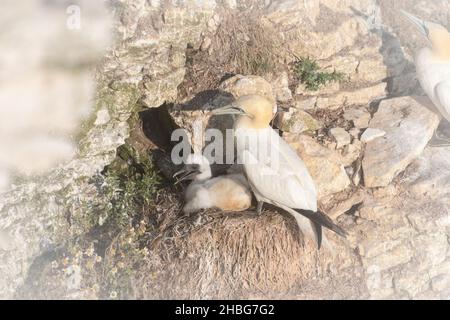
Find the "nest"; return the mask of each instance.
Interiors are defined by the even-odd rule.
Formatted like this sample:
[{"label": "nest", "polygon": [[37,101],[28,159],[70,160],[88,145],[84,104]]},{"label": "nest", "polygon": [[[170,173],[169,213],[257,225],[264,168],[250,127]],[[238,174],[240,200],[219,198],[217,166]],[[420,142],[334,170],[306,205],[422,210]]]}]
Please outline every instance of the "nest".
[{"label": "nest", "polygon": [[205,212],[189,217],[182,217],[165,229],[151,244],[151,252],[159,254],[163,268],[158,271],[156,285],[149,292],[151,298],[196,299],[269,297],[284,296],[302,284],[304,280],[313,278],[317,275],[316,265],[319,254],[314,243],[304,242],[294,219],[278,212],[267,211],[258,217],[254,212],[234,213]]}]

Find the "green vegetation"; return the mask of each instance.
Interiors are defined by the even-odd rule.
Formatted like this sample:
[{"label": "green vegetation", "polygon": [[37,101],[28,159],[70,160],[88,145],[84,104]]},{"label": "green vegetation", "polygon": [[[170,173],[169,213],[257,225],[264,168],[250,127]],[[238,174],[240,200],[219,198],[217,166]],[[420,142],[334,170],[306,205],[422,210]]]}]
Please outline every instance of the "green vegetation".
[{"label": "green vegetation", "polygon": [[105,213],[117,223],[122,224],[123,220],[127,221],[130,218],[142,213],[147,208],[151,205],[158,189],[160,181],[151,159],[140,159],[133,149],[123,146],[118,149],[118,155],[116,161],[105,170],[104,177],[104,182],[100,187],[100,193],[104,195],[106,204]]},{"label": "green vegetation", "polygon": [[72,236],[78,237],[93,231],[101,233],[104,240],[113,238],[125,228],[129,227],[131,222],[141,218],[152,204],[160,184],[160,178],[151,158],[147,156],[140,157],[132,147],[124,145],[118,149],[116,158],[113,163],[106,167],[103,172],[98,174],[91,179],[89,185],[92,191],[84,191],[96,197],[70,198],[69,206],[73,208],[71,215],[72,227]]},{"label": "green vegetation", "polygon": [[301,57],[296,60],[294,64],[294,73],[298,81],[305,85],[307,90],[315,91],[319,90],[323,86],[329,83],[334,82],[341,82],[344,78],[344,74],[335,70],[332,72],[321,71],[319,64],[314,60],[308,57]]},{"label": "green vegetation", "polygon": [[[76,271],[82,281],[79,285],[86,295],[94,299],[138,298],[147,285],[151,286],[152,271],[149,267],[152,256],[148,246],[152,234],[155,230],[155,200],[161,189],[161,178],[148,154],[141,155],[128,144],[118,148],[115,161],[90,180],[86,190],[79,195],[74,195],[67,199],[68,212],[66,218],[69,223],[69,233],[61,235],[62,251],[51,262],[51,269],[45,276],[53,278],[52,283],[64,283]],[[50,288],[44,292],[39,291],[45,284],[25,288],[28,293],[47,298],[55,298],[66,294],[60,287]]]},{"label": "green vegetation", "polygon": [[[82,260],[78,262],[86,271],[90,270],[90,276],[85,275],[84,279],[91,279],[92,283],[98,286],[96,296],[101,298],[110,299],[135,297],[139,294],[136,285],[144,275],[139,273],[149,264],[149,256],[147,235],[153,231],[153,226],[151,214],[156,196],[160,188],[161,179],[158,172],[155,168],[152,159],[146,155],[140,155],[131,147],[126,145],[118,148],[116,160],[92,181],[96,187],[100,196],[95,201],[95,206],[84,206],[83,210],[85,218],[95,217],[96,222],[82,238],[84,243],[79,242],[73,247],[83,252],[89,251],[90,243],[95,243],[95,253],[91,256],[84,254]],[[95,257],[95,263],[91,262]]]}]

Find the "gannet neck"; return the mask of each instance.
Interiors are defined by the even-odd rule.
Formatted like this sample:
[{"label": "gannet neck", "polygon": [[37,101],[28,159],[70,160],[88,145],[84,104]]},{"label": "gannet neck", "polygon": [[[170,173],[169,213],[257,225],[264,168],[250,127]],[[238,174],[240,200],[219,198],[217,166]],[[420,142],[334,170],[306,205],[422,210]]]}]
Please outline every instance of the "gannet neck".
[{"label": "gannet neck", "polygon": [[441,48],[439,51],[433,50],[433,57],[435,61],[443,63],[450,63],[450,43],[444,45],[446,46],[445,48]]},{"label": "gannet neck", "polygon": [[189,155],[186,161],[186,165],[194,165],[198,166],[198,173],[193,180],[196,181],[204,181],[209,179],[212,178],[212,173],[209,161],[206,157],[200,154],[193,154]]},{"label": "gannet neck", "polygon": [[196,176],[194,180],[194,181],[201,182],[208,180],[212,178],[212,174],[210,166],[208,165],[209,166],[202,168],[201,166],[200,171],[201,173]]},{"label": "gannet neck", "polygon": [[255,123],[251,121],[244,121],[247,119],[243,118],[237,121],[234,127],[236,131],[237,130],[249,130],[247,131],[254,130],[266,130],[270,128],[269,124],[261,121],[262,122]]}]

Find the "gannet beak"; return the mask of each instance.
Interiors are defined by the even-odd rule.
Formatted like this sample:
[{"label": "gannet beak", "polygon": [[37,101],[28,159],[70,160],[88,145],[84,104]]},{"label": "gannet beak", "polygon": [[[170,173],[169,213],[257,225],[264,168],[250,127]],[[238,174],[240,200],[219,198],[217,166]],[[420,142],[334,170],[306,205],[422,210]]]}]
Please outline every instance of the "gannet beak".
[{"label": "gannet beak", "polygon": [[216,115],[235,115],[246,116],[252,118],[254,117],[250,114],[249,114],[244,110],[238,106],[232,103],[223,107],[212,110],[211,109],[211,114]]},{"label": "gannet beak", "polygon": [[186,167],[181,170],[177,172],[173,175],[173,178],[176,179],[176,183],[174,184],[178,184],[186,180],[192,180],[201,172],[197,169],[191,169]]},{"label": "gannet beak", "polygon": [[413,15],[408,13],[408,12],[401,10],[402,14],[406,16],[406,17],[412,24],[416,26],[416,27],[422,34],[428,38],[429,32],[429,30],[427,26],[425,21],[416,17]]}]

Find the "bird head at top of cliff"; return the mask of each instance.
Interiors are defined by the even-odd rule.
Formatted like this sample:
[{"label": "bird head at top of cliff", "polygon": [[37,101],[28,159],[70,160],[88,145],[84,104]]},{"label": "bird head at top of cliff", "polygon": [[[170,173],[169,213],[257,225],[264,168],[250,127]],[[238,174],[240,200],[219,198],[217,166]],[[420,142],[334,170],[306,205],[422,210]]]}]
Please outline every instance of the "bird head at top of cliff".
[{"label": "bird head at top of cliff", "polygon": [[246,95],[239,98],[232,103],[224,107],[213,110],[213,115],[222,115],[229,114],[237,116],[236,128],[261,129],[268,128],[273,117],[273,103],[264,97],[257,95]]},{"label": "bird head at top of cliff", "polygon": [[450,60],[450,33],[447,28],[439,24],[423,20],[409,13],[402,11],[402,12],[413,25],[427,38],[431,45],[434,56],[438,59],[446,60]]}]

